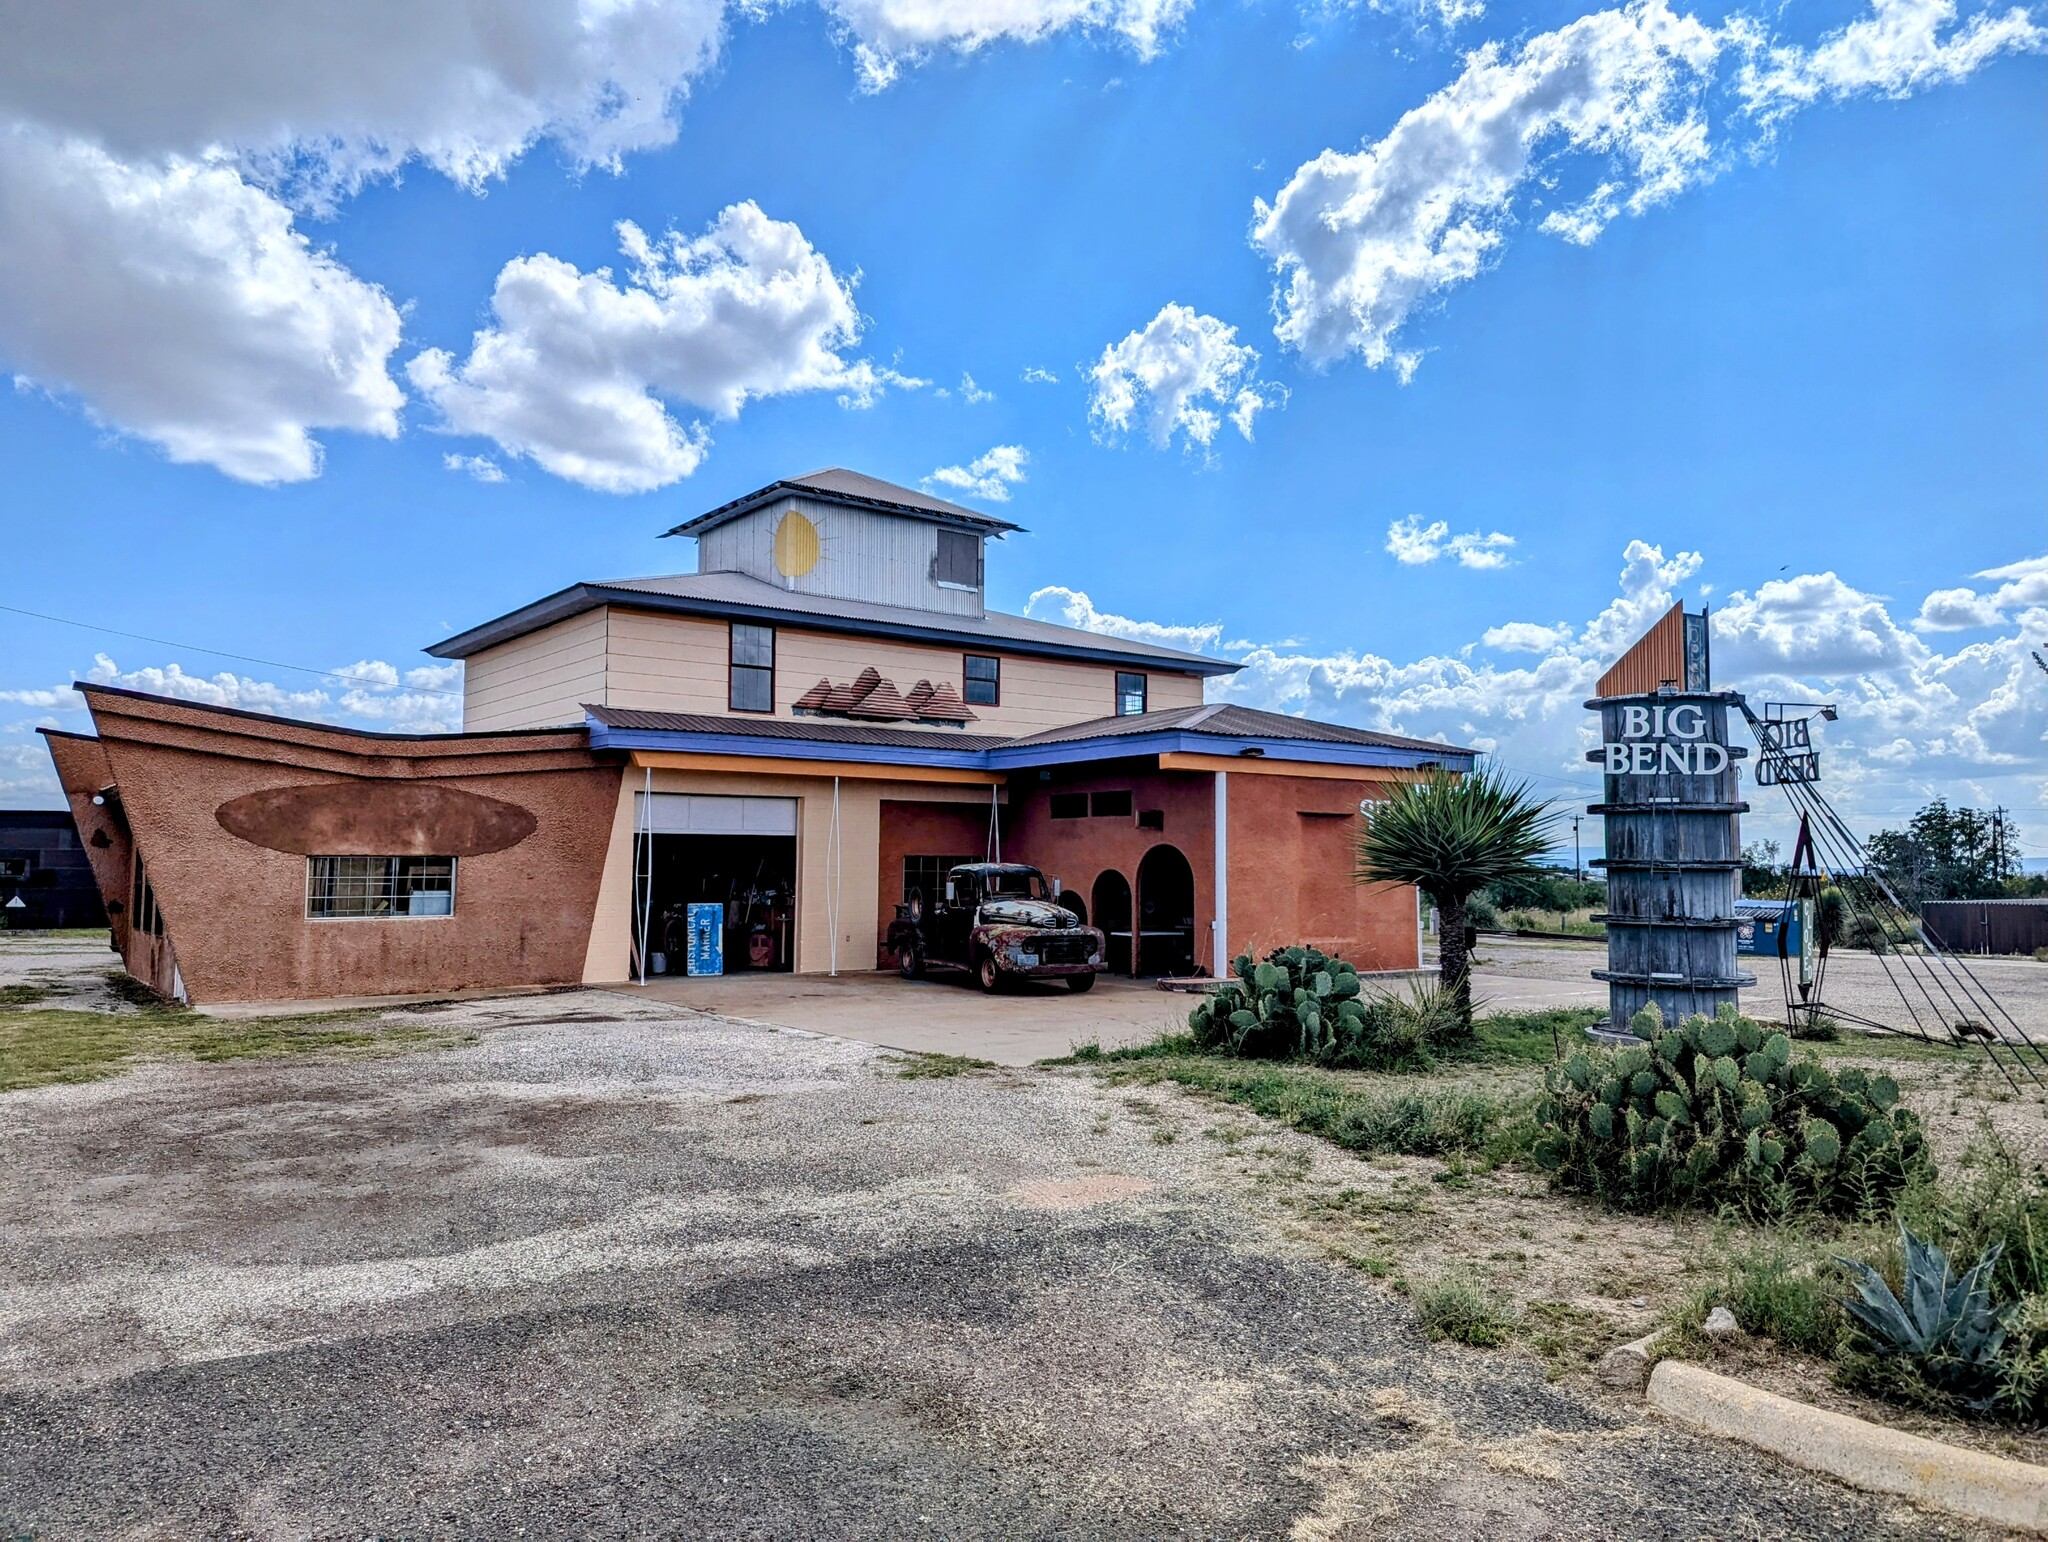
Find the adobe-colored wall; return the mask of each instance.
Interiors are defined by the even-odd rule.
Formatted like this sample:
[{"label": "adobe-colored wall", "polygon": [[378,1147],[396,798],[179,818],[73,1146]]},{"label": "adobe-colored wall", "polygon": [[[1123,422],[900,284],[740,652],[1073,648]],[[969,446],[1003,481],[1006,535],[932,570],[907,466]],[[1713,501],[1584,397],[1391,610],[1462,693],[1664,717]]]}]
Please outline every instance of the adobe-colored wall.
[{"label": "adobe-colored wall", "polygon": [[1228,913],[1232,952],[1259,954],[1301,942],[1344,957],[1362,970],[1411,969],[1420,963],[1415,890],[1404,886],[1355,884],[1353,876],[1360,801],[1385,794],[1382,783],[1240,772],[1228,777]]},{"label": "adobe-colored wall", "polygon": [[[396,738],[364,736],[96,690],[87,695],[134,839],[143,853],[190,998],[197,1003],[405,994],[574,983],[580,979],[621,772],[583,748],[581,732],[528,736]],[[394,782],[477,794],[531,813],[533,832],[505,849],[458,856],[455,911],[452,917],[314,921],[304,915],[308,856],[253,843],[224,829],[217,811],[237,798],[290,787],[339,786],[387,792]]]},{"label": "adobe-colored wall", "polygon": [[954,804],[884,801],[880,809],[877,885],[877,968],[894,968],[897,959],[886,945],[887,932],[901,898],[904,858],[911,856],[967,856],[978,860],[988,848],[989,812],[986,803]]},{"label": "adobe-colored wall", "polygon": [[[1105,870],[1120,871],[1131,890],[1134,909],[1143,909],[1139,869],[1147,852],[1160,845],[1174,846],[1186,858],[1194,876],[1196,921],[1194,943],[1197,965],[1214,973],[1210,922],[1214,914],[1213,868],[1214,864],[1213,779],[1208,773],[1132,769],[1107,771],[1066,780],[1041,781],[1031,772],[1011,778],[1009,817],[1004,824],[1004,859],[1031,863],[1089,900],[1092,912],[1094,883]],[[1050,813],[1051,793],[1130,789],[1134,812],[1128,817],[1053,820]],[[1162,831],[1138,828],[1138,812],[1156,808],[1165,815]]]},{"label": "adobe-colored wall", "polygon": [[136,949],[130,922],[133,880],[134,845],[118,804],[95,804],[92,799],[115,780],[99,739],[47,730],[43,733],[108,916],[111,940],[130,973],[160,989],[155,979],[158,963],[168,963],[168,948]]}]

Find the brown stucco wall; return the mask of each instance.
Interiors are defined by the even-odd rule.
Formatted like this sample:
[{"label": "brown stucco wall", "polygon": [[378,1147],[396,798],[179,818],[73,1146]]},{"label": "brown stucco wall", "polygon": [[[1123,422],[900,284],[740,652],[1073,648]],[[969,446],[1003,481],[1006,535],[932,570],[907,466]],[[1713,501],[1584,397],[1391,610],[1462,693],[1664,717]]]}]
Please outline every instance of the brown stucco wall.
[{"label": "brown stucco wall", "polygon": [[134,847],[117,801],[97,805],[92,800],[114,781],[101,741],[90,736],[44,730],[44,736],[89,864],[107,911],[112,942],[133,974],[146,977],[131,958],[130,915]]},{"label": "brown stucco wall", "polygon": [[[1131,889],[1134,911],[1143,912],[1141,869],[1146,854],[1159,845],[1176,847],[1187,860],[1194,877],[1196,921],[1194,943],[1196,963],[1214,974],[1210,922],[1214,914],[1214,872],[1213,776],[1198,772],[1163,772],[1145,765],[1124,765],[1077,776],[1061,772],[1054,781],[1040,781],[1033,772],[1011,778],[1009,816],[1004,825],[1004,858],[1030,863],[1092,901],[1095,882],[1107,869],[1120,872]],[[1134,808],[1131,816],[1052,820],[1049,810],[1052,793],[1130,789]],[[1138,814],[1150,808],[1164,813],[1163,830],[1139,829]]]},{"label": "brown stucco wall", "polygon": [[1419,964],[1415,890],[1397,885],[1358,886],[1352,879],[1361,799],[1386,796],[1383,784],[1373,780],[1316,779],[1263,773],[1232,773],[1228,781],[1229,924],[1233,951],[1260,955],[1276,947],[1305,943],[1342,956],[1362,970],[1409,969]]},{"label": "brown stucco wall", "polygon": [[[407,994],[574,983],[580,979],[622,770],[589,751],[582,730],[529,734],[410,736],[365,735],[90,687],[86,697],[134,839],[142,852],[194,1003]],[[530,814],[533,832],[502,849],[459,855],[452,917],[312,921],[305,918],[306,841],[272,824],[254,832],[284,851],[231,834],[218,815],[224,804],[290,788],[339,788],[345,793],[255,801],[259,807],[316,809],[321,839],[361,854],[361,838],[391,823],[394,807],[477,809],[464,798],[392,796],[393,784],[471,794]],[[362,793],[365,828],[350,832],[345,809],[351,794]],[[455,839],[463,830],[434,831],[429,836]]]},{"label": "brown stucco wall", "polygon": [[988,848],[989,812],[986,804],[904,802],[885,800],[880,806],[877,882],[877,968],[893,968],[897,960],[886,944],[887,932],[901,897],[904,858],[911,856],[965,855],[978,860]]}]

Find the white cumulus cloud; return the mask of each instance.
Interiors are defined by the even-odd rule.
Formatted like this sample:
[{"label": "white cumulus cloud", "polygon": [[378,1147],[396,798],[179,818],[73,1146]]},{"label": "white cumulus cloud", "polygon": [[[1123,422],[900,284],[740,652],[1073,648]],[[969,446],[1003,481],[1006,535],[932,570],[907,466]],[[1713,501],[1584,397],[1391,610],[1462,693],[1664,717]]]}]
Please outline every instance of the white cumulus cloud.
[{"label": "white cumulus cloud", "polygon": [[489,456],[448,453],[443,456],[444,468],[450,471],[468,475],[474,480],[489,485],[504,484],[508,479],[502,468]]},{"label": "white cumulus cloud", "polygon": [[297,230],[290,210],[219,161],[175,159],[161,164],[127,164],[92,146],[17,127],[0,130],[0,356],[16,373],[53,393],[75,396],[102,422],[156,444],[175,462],[209,464],[237,479],[264,484],[306,480],[319,473],[322,452],[313,432],[331,427],[389,437],[397,434],[403,395],[387,370],[400,336],[399,312],[381,289],[356,277]]},{"label": "white cumulus cloud", "polygon": [[1090,372],[1090,414],[1102,435],[1123,436],[1141,419],[1146,437],[1156,446],[1165,446],[1179,433],[1188,444],[1209,447],[1226,419],[1249,441],[1257,413],[1285,398],[1283,392],[1258,380],[1258,351],[1236,341],[1236,328],[1181,304],[1167,303],[1147,325],[1106,348]]},{"label": "white cumulus cloud", "polygon": [[490,438],[504,451],[592,489],[626,494],[664,486],[693,473],[710,447],[703,421],[679,422],[667,407],[672,402],[730,420],[750,398],[826,390],[863,405],[888,384],[918,384],[846,354],[861,334],[852,280],[839,275],[794,224],[770,219],[751,201],[727,207],[701,237],[650,238],[628,221],[616,227],[630,268],[623,284],[606,268],[587,273],[549,254],[517,258],[500,271],[492,299],[493,324],[475,334],[466,361],[436,348],[415,356],[406,370],[414,386],[438,408],[450,431]]},{"label": "white cumulus cloud", "polygon": [[1188,11],[1193,0],[824,0],[852,44],[863,87],[879,91],[894,82],[905,67],[919,63],[941,49],[972,53],[1000,42],[1032,43],[1061,32],[1079,30],[1119,37],[1142,59],[1150,59]]},{"label": "white cumulus cloud", "polygon": [[1875,94],[1898,99],[1935,85],[1961,81],[2002,53],[2039,50],[2048,45],[2048,30],[2037,24],[2025,7],[1979,12],[1958,26],[1954,0],[1872,0],[1872,12],[1825,36],[1811,50],[1784,43],[1766,47],[1746,63],[1737,86],[1753,113],[1771,122],[1818,100]]},{"label": "white cumulus cloud", "polygon": [[1501,532],[1452,534],[1446,521],[1434,521],[1424,526],[1419,517],[1411,515],[1389,524],[1384,548],[1404,565],[1426,565],[1449,555],[1466,568],[1482,570],[1503,568],[1510,563],[1509,553],[1516,543],[1514,538]]},{"label": "white cumulus cloud", "polygon": [[1023,447],[1014,445],[997,445],[967,465],[957,465],[938,468],[923,480],[927,490],[937,487],[991,502],[1008,502],[1012,487],[1025,480],[1029,454]]},{"label": "white cumulus cloud", "polygon": [[1993,627],[2006,621],[2008,613],[2036,606],[2048,606],[2048,555],[2024,560],[1975,573],[1975,579],[1992,581],[1994,587],[1987,590],[1961,586],[1934,591],[1925,598],[1913,628],[1924,633]]},{"label": "white cumulus cloud", "polygon": [[1061,586],[1048,586],[1032,592],[1023,611],[1026,616],[1099,633],[1193,652],[1216,651],[1224,634],[1222,623],[1167,624],[1138,620],[1097,609],[1088,593]]},{"label": "white cumulus cloud", "polygon": [[[1456,78],[1355,151],[1328,149],[1300,166],[1269,202],[1255,201],[1252,242],[1275,269],[1275,336],[1317,365],[1353,356],[1409,379],[1423,355],[1402,337],[1414,318],[1496,262],[1515,227],[1526,223],[1578,245],[1591,244],[1620,214],[1640,214],[1711,178],[1725,161],[1725,142],[1769,136],[1784,116],[1815,100],[1874,94],[1896,97],[1965,77],[2003,53],[2043,48],[2048,35],[2023,8],[1981,13],[1958,25],[1952,0],[1872,0],[1871,12],[1806,47],[1777,38],[1763,23],[1741,13],[1716,26],[1659,0],[1591,13],[1511,47],[1493,41],[1467,54]],[[1585,187],[1559,200],[1562,186]]]},{"label": "white cumulus cloud", "polygon": [[1546,654],[1569,640],[1573,629],[1563,624],[1552,626],[1526,622],[1510,622],[1485,630],[1481,640],[1485,647],[1498,651],[1537,654]]}]

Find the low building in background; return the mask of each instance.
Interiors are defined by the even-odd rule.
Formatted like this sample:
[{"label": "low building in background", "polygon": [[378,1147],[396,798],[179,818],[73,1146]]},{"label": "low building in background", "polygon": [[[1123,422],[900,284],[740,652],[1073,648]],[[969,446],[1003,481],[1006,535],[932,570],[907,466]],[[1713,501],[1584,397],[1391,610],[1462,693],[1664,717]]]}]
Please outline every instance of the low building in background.
[{"label": "low building in background", "polygon": [[882,968],[895,909],[964,861],[998,858],[1037,866],[1108,940],[1110,969],[1138,975],[1220,971],[1235,953],[1306,941],[1373,971],[1419,964],[1415,892],[1353,883],[1353,840],[1362,808],[1423,767],[1470,768],[1472,751],[1205,700],[1207,683],[1236,669],[1224,660],[988,610],[983,601],[986,546],[1017,526],[849,471],[828,471],[773,484],[668,531],[698,541],[697,573],[577,584],[430,648],[465,665],[463,734],[375,735],[82,685],[98,736],[47,735],[129,969],[167,994],[200,1002],[329,998],[615,981],[685,968],[691,906],[717,905],[722,968],[831,972]]},{"label": "low building in background", "polygon": [[101,927],[108,922],[101,895],[71,813],[65,810],[0,810],[0,928],[11,930]]}]

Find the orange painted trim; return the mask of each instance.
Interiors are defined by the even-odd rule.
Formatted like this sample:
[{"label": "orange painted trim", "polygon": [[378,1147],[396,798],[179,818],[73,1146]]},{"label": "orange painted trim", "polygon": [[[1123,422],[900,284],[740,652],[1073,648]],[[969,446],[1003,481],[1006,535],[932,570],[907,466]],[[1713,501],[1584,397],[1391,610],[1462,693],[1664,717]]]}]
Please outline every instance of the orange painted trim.
[{"label": "orange painted trim", "polygon": [[750,774],[809,778],[828,777],[905,782],[1002,786],[1008,779],[1002,774],[960,769],[700,753],[634,750],[630,764],[636,768]]},{"label": "orange painted trim", "polygon": [[1196,753],[1164,752],[1157,757],[1161,771],[1223,772],[1365,782],[1392,782],[1416,780],[1418,773],[1400,768],[1386,767],[1349,767],[1317,762],[1293,761],[1267,757],[1209,755]]}]

